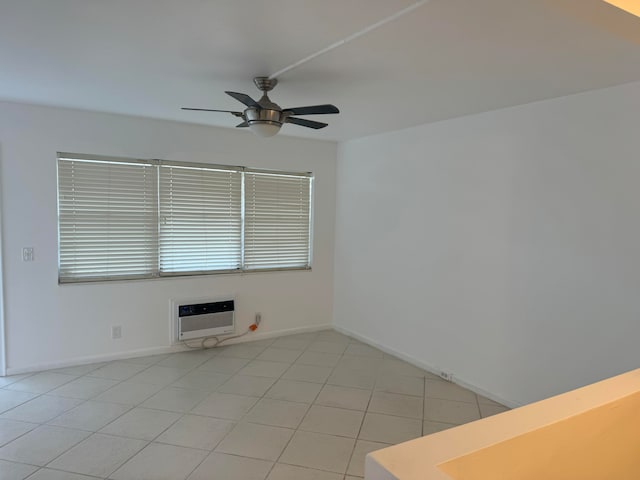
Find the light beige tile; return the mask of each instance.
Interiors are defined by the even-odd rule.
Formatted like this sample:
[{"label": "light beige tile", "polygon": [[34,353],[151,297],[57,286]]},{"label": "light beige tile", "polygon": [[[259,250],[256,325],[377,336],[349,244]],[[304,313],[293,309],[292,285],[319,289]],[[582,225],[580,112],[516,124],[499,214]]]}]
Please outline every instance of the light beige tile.
[{"label": "light beige tile", "polygon": [[138,383],[135,381],[128,380],[118,384],[94,398],[93,400],[107,402],[124,404],[129,405],[136,405],[142,402],[154,394],[162,388],[161,386],[150,384]]},{"label": "light beige tile", "polygon": [[402,376],[382,375],[377,378],[374,389],[377,391],[422,397],[424,396],[424,379],[418,377]]},{"label": "light beige tile", "polygon": [[248,337],[247,340],[242,343],[244,345],[257,347],[261,347],[265,349],[271,346],[275,340],[274,338],[266,338],[258,340],[253,339],[253,337]]},{"label": "light beige tile", "polygon": [[282,455],[279,461],[283,463],[316,469],[344,474],[346,470],[355,443],[354,439],[310,432],[297,431]]},{"label": "light beige tile", "polygon": [[0,419],[0,447],[4,445],[37,427],[39,424],[26,422],[5,419]]},{"label": "light beige tile", "polygon": [[156,365],[160,366],[177,368],[182,369],[192,369],[202,364],[213,357],[206,351],[197,350],[199,351],[192,351],[175,353],[160,361]]},{"label": "light beige tile", "polygon": [[266,480],[343,480],[342,474],[333,473],[291,465],[281,464],[276,464]]},{"label": "light beige tile", "polygon": [[332,367],[314,366],[293,364],[281,378],[284,379],[324,384],[332,372]]},{"label": "light beige tile", "polygon": [[6,411],[24,403],[35,398],[37,394],[26,392],[16,391],[12,391],[4,389],[0,389],[0,413]]},{"label": "light beige tile", "polygon": [[216,449],[216,452],[274,461],[278,459],[294,432],[294,430],[284,428],[253,424],[249,423],[240,423],[222,440]]},{"label": "light beige tile", "polygon": [[40,426],[6,445],[0,449],[0,459],[41,466],[45,465],[65,451],[81,441],[90,434],[87,432],[51,426]]},{"label": "light beige tile", "polygon": [[172,354],[159,354],[157,355],[145,356],[128,358],[122,360],[122,362],[135,364],[142,365],[147,365],[147,366],[155,364],[164,359],[170,356]]},{"label": "light beige tile", "polygon": [[479,404],[479,406],[482,418],[484,418],[502,413],[509,411],[509,408],[499,405],[495,405]]},{"label": "light beige tile", "polygon": [[435,433],[452,428],[458,425],[430,421],[426,419],[423,423],[423,436],[428,435]]},{"label": "light beige tile", "polygon": [[55,389],[49,392],[50,395],[54,395],[73,398],[84,399],[89,399],[103,392],[120,382],[116,380],[86,376],[78,378]]},{"label": "light beige tile", "polygon": [[35,466],[1,460],[0,461],[0,478],[4,480],[22,480],[26,478],[39,468]]},{"label": "light beige tile", "polygon": [[226,434],[234,427],[235,423],[231,421],[202,416],[190,415],[185,415],[170,427],[157,438],[155,442],[206,450],[213,450]]},{"label": "light beige tile", "polygon": [[99,434],[94,434],[69,450],[49,464],[48,467],[71,472],[99,477],[105,477],[112,473],[126,461],[147,445],[146,441]]},{"label": "light beige tile", "polygon": [[374,391],[367,410],[374,413],[379,413],[398,416],[416,418],[422,419],[423,409],[423,399],[419,397],[382,392],[376,392]]},{"label": "light beige tile", "polygon": [[48,392],[77,378],[77,376],[50,372],[42,372],[30,376],[24,379],[14,383],[12,383],[6,387],[7,390],[18,391],[40,394]]},{"label": "light beige tile", "polygon": [[155,394],[140,405],[143,407],[178,412],[187,412],[193,409],[199,403],[208,396],[209,392],[202,390],[198,390],[177,388],[167,387]]},{"label": "light beige tile", "polygon": [[351,338],[347,336],[333,330],[325,330],[317,333],[315,339],[316,340],[348,344],[351,342]]},{"label": "light beige tile", "polygon": [[236,373],[247,364],[249,363],[250,359],[228,357],[216,356],[197,367],[195,371],[208,371],[231,375]]},{"label": "light beige tile", "polygon": [[302,350],[283,348],[273,347],[269,347],[257,357],[257,360],[273,361],[276,362],[292,363],[303,353]]},{"label": "light beige tile", "polygon": [[446,381],[441,377],[440,376],[428,371],[424,370],[423,373],[425,379],[433,380]]},{"label": "light beige tile", "polygon": [[52,425],[83,430],[96,431],[102,428],[131,409],[131,406],[105,402],[87,401],[51,420],[48,423]]},{"label": "light beige tile", "polygon": [[478,400],[478,404],[482,404],[494,406],[505,406],[481,395],[476,395]]},{"label": "light beige tile", "polygon": [[344,353],[349,355],[379,358],[383,358],[383,352],[373,347],[366,345],[354,344],[350,344]]},{"label": "light beige tile", "polygon": [[186,374],[189,370],[185,369],[172,367],[165,367],[157,365],[153,365],[133,376],[130,380],[134,382],[154,384],[155,385],[166,386],[174,382],[179,378]]},{"label": "light beige tile", "polygon": [[95,477],[91,477],[79,474],[55,470],[47,468],[44,468],[39,470],[30,477],[29,476],[29,480],[95,480]]},{"label": "light beige tile", "polygon": [[239,345],[234,345],[222,347],[219,348],[218,358],[223,357],[229,357],[247,359],[254,359],[267,348],[263,345],[237,344]]},{"label": "light beige tile", "polygon": [[331,375],[327,381],[328,384],[367,389],[373,389],[375,382],[375,376],[369,373],[357,370],[340,369],[336,369]]},{"label": "light beige tile", "polygon": [[378,358],[344,355],[339,361],[336,367],[342,369],[360,371],[372,375],[377,374],[383,362],[382,358]]},{"label": "light beige tile", "polygon": [[476,403],[476,396],[474,392],[449,382],[434,380],[426,380],[425,392],[425,396],[429,398],[434,398],[472,403]]},{"label": "light beige tile", "polygon": [[244,418],[242,421],[260,424],[296,429],[304,417],[309,407],[308,403],[306,404],[266,398],[262,398]]},{"label": "light beige tile", "polygon": [[422,421],[418,419],[392,416],[374,413],[367,413],[364,420],[359,436],[360,439],[391,444],[395,444],[416,438],[421,436],[422,428]]},{"label": "light beige tile", "polygon": [[340,408],[364,411],[366,410],[371,396],[371,391],[367,389],[361,389],[350,387],[345,387],[333,385],[325,385],[315,401],[316,404]]},{"label": "light beige tile", "polygon": [[299,428],[303,430],[355,438],[357,437],[364,416],[364,412],[343,409],[318,405],[313,405],[305,417]]},{"label": "light beige tile", "polygon": [[341,354],[329,353],[314,352],[310,351],[306,351],[296,360],[296,364],[301,365],[321,366],[328,367],[335,367],[341,357]]},{"label": "light beige tile", "polygon": [[279,380],[265,393],[265,397],[281,400],[305,403],[312,403],[316,398],[322,387],[321,384],[288,380]]},{"label": "light beige tile", "polygon": [[170,445],[152,443],[128,461],[110,477],[115,480],[184,480],[204,459],[209,454],[205,451]]},{"label": "light beige tile", "polygon": [[260,377],[265,377],[278,378],[290,367],[289,363],[267,361],[265,360],[253,360],[242,369],[240,370],[239,375],[246,375]]},{"label": "light beige tile", "polygon": [[238,420],[244,416],[255,404],[260,398],[220,393],[215,392],[211,394],[193,409],[190,413],[226,419]]},{"label": "light beige tile", "polygon": [[56,396],[42,395],[31,400],[3,413],[1,418],[37,423],[44,423],[59,415],[64,412],[73,408],[82,402],[82,400]]},{"label": "light beige tile", "polygon": [[[193,473],[189,476],[188,480],[211,480],[215,478],[227,480],[264,480],[271,468],[273,464],[272,462],[258,459],[242,457],[212,452]],[[216,472],[213,477],[212,472]]]},{"label": "light beige tile", "polygon": [[180,378],[175,382],[171,384],[172,387],[204,390],[209,392],[213,391],[232,377],[228,374],[224,374],[208,371],[198,371],[196,370]]},{"label": "light beige tile", "polygon": [[458,425],[470,422],[480,418],[480,413],[477,403],[460,402],[440,399],[426,398],[424,410],[424,419],[427,420]]},{"label": "light beige tile", "polygon": [[116,361],[107,364],[89,373],[89,376],[104,378],[115,380],[125,380],[148,368],[148,365],[143,365],[128,363],[120,361]]},{"label": "light beige tile", "polygon": [[343,343],[339,343],[317,340],[310,344],[306,351],[314,352],[338,354],[342,355],[345,351],[347,349],[347,345]]},{"label": "light beige tile", "polygon": [[383,361],[380,368],[380,372],[384,374],[399,375],[410,376],[414,376],[422,378],[424,377],[424,371],[419,368],[412,365],[408,363],[394,358],[389,356],[386,356]]},{"label": "light beige tile", "polygon": [[[28,377],[34,375],[31,373],[27,373],[29,374],[22,374],[6,376],[0,376],[0,388],[6,387],[7,386],[13,383],[15,383]],[[57,372],[60,373],[65,373],[63,372]]]},{"label": "light beige tile", "polygon": [[99,431],[103,433],[144,440],[152,440],[180,418],[180,414],[172,412],[136,407],[114,421]]},{"label": "light beige tile", "polygon": [[222,393],[260,397],[263,396],[276,381],[276,378],[250,376],[238,374],[232,377],[217,389],[217,392]]},{"label": "light beige tile", "polygon": [[347,471],[348,474],[355,476],[364,477],[364,468],[365,458],[368,453],[390,446],[389,444],[374,442],[363,440],[357,440]]},{"label": "light beige tile", "polygon": [[53,370],[52,372],[64,374],[80,376],[85,375],[105,365],[105,361],[100,363],[97,363],[65,367]]},{"label": "light beige tile", "polygon": [[312,339],[308,339],[292,338],[287,336],[279,338],[272,344],[272,347],[300,350],[301,351],[305,349],[312,343]]}]

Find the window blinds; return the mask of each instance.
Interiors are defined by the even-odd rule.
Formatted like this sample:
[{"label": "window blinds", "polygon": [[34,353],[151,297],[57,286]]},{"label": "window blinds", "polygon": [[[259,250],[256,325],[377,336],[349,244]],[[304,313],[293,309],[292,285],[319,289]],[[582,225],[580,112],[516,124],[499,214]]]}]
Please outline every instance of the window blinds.
[{"label": "window blinds", "polygon": [[239,271],[310,268],[312,175],[246,169],[242,167],[232,167],[153,160],[134,160],[71,154],[58,154],[59,283]]},{"label": "window blinds", "polygon": [[242,173],[236,170],[168,165],[160,164],[159,169],[160,248],[160,275],[184,272],[196,273],[203,272],[233,270],[241,269],[241,208],[242,204],[241,191]]},{"label": "window blinds", "polygon": [[88,160],[81,158],[59,157],[58,162],[59,200],[59,272],[60,282],[125,278],[151,277],[157,268],[156,170],[153,165],[133,161],[121,162]]},{"label": "window blinds", "polygon": [[295,175],[245,171],[245,219],[244,242],[244,266],[246,270],[285,268],[308,268],[310,264],[310,207],[312,179],[310,175]]}]

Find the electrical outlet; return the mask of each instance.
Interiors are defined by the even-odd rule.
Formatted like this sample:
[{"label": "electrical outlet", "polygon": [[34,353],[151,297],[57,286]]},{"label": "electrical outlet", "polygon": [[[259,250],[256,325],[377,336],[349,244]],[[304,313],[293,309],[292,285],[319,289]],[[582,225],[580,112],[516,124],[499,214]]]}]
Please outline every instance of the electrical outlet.
[{"label": "electrical outlet", "polygon": [[118,339],[122,338],[122,327],[120,326],[112,326],[111,329],[111,338],[114,339]]},{"label": "electrical outlet", "polygon": [[22,260],[25,262],[29,262],[34,261],[34,248],[32,247],[23,247],[22,250]]},{"label": "electrical outlet", "polygon": [[261,313],[259,312],[258,311],[255,315],[255,324],[258,325],[260,324],[262,318],[261,317]]},{"label": "electrical outlet", "polygon": [[453,380],[453,374],[449,372],[447,372],[441,371],[439,374],[440,377],[449,382],[452,382]]}]

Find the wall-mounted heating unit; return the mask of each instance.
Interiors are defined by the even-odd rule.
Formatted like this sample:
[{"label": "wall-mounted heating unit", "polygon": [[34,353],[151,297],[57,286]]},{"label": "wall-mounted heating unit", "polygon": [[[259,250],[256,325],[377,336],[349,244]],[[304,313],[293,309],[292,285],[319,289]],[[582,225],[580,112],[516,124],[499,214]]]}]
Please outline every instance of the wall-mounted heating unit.
[{"label": "wall-mounted heating unit", "polygon": [[173,301],[172,305],[174,324],[177,329],[175,339],[179,341],[216,335],[222,335],[234,333],[235,329],[235,321],[234,317],[235,305],[235,299],[231,299],[203,301]]}]

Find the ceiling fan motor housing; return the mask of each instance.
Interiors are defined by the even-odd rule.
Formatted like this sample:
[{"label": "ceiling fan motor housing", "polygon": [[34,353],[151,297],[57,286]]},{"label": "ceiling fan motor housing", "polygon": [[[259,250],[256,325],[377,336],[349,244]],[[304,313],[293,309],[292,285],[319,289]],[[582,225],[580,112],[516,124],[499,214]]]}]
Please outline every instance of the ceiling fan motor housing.
[{"label": "ceiling fan motor housing", "polygon": [[282,126],[284,118],[281,110],[269,109],[263,109],[265,108],[258,109],[252,107],[245,109],[244,113],[246,122],[250,125],[253,123],[266,123],[279,126]]}]

